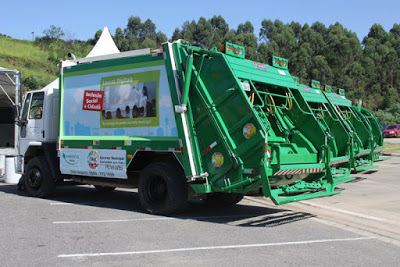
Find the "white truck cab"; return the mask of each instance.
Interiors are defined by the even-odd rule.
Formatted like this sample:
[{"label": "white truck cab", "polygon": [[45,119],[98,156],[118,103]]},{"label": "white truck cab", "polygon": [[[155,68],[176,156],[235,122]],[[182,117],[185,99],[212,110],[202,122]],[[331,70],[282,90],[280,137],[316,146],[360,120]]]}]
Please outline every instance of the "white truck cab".
[{"label": "white truck cab", "polygon": [[18,155],[25,155],[28,150],[32,147],[41,146],[43,142],[57,142],[58,116],[59,109],[58,104],[59,99],[58,95],[58,79],[41,90],[28,92],[25,96],[20,117],[20,124]]},{"label": "white truck cab", "polygon": [[[59,98],[58,78],[43,89],[26,93],[18,121],[19,127],[17,146],[16,172],[26,175],[27,173],[25,169],[30,166],[29,162],[32,158],[35,161],[41,161],[41,165],[49,172],[49,177],[55,182],[57,179],[57,168],[53,168],[57,164],[56,149],[58,130]],[[35,187],[44,178],[43,174],[39,173],[33,168],[30,172],[32,174],[31,187]],[[30,191],[29,186],[25,188]],[[39,192],[38,197],[43,194]]]}]

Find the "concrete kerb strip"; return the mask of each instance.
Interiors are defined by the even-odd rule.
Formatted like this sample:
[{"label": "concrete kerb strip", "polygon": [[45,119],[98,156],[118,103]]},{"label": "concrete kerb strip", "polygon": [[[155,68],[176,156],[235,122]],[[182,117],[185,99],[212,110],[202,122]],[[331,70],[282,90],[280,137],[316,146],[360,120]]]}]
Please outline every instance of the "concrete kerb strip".
[{"label": "concrete kerb strip", "polygon": [[385,156],[400,157],[400,153],[383,153],[384,157]]},{"label": "concrete kerb strip", "polygon": [[[316,220],[320,222],[329,224],[348,231],[367,236],[387,242],[400,247],[399,236],[399,232],[392,232],[379,227],[375,227],[367,223],[362,223],[358,220],[354,221],[356,218],[388,224],[395,225],[399,225],[399,223],[392,221],[357,213],[340,209],[317,204],[305,201],[287,204],[285,205],[289,210],[307,212],[318,216],[310,219]],[[246,196],[245,198],[250,201],[255,203],[262,204],[269,207],[272,206],[267,199],[259,199]],[[341,215],[340,219],[336,218],[340,213]]]}]

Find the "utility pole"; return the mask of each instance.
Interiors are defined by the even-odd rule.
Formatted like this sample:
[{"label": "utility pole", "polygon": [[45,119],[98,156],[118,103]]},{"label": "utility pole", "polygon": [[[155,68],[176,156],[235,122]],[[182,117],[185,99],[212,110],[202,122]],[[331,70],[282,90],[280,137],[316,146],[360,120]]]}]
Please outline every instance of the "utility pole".
[{"label": "utility pole", "polygon": [[32,41],[34,41],[34,32],[31,32],[32,36]]}]

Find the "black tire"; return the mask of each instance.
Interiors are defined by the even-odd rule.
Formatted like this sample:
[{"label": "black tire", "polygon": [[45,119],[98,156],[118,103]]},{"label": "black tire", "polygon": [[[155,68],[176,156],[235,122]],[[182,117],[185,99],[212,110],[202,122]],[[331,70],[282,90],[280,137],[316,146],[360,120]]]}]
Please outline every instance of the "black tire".
[{"label": "black tire", "polygon": [[215,192],[217,193],[213,193],[207,194],[207,198],[205,200],[208,205],[210,205],[220,207],[224,207],[236,205],[238,203],[244,198],[244,194],[238,193],[227,193]]},{"label": "black tire", "polygon": [[55,192],[56,183],[51,174],[50,169],[44,156],[39,156],[33,158],[29,160],[26,166],[24,174],[24,183],[25,189],[30,196],[44,198],[51,196]]},{"label": "black tire", "polygon": [[94,185],[95,189],[99,192],[104,193],[109,193],[115,190],[116,187],[102,186]]},{"label": "black tire", "polygon": [[181,212],[186,208],[187,202],[187,185],[183,172],[171,164],[159,162],[155,162],[150,164],[141,171],[138,189],[140,201],[142,205],[149,213],[162,215],[166,215]]}]

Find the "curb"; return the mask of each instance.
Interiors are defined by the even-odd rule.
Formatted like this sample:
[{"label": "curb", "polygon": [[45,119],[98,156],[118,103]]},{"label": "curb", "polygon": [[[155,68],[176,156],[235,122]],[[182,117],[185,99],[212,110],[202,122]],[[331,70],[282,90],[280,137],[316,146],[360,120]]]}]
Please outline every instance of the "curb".
[{"label": "curb", "polygon": [[400,153],[383,153],[384,157],[385,156],[400,157]]}]

